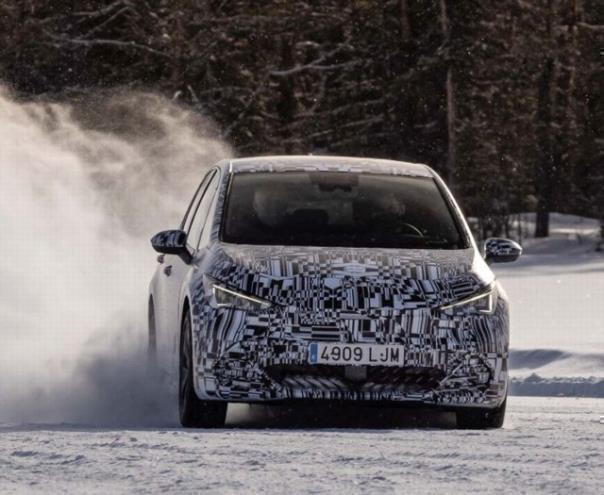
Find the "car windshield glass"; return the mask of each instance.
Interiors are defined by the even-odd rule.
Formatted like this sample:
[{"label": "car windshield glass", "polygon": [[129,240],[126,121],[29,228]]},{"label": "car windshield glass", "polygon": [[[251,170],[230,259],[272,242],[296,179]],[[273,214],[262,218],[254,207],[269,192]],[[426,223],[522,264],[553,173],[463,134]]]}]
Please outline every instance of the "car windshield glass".
[{"label": "car windshield glass", "polygon": [[402,248],[458,249],[467,247],[456,222],[435,181],[431,178],[338,172],[277,172],[273,173],[237,173],[233,175],[222,227],[222,241],[243,244]]}]

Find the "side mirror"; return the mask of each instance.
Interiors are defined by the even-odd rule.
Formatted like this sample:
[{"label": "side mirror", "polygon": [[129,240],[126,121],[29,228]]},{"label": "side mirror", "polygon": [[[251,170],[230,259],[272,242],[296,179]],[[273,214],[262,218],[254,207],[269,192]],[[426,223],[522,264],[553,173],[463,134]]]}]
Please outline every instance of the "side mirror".
[{"label": "side mirror", "polygon": [[154,250],[160,253],[177,255],[187,264],[191,263],[192,257],[186,246],[186,242],[187,234],[181,230],[166,230],[154,235],[151,240],[151,244]]},{"label": "side mirror", "polygon": [[503,238],[490,238],[485,241],[484,248],[484,257],[487,263],[499,263],[516,261],[522,253],[522,247],[514,241]]}]

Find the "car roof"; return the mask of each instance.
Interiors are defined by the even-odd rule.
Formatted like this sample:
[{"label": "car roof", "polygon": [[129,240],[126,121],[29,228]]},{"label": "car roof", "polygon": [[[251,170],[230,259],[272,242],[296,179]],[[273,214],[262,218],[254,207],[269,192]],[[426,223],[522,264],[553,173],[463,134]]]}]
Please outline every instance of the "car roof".
[{"label": "car roof", "polygon": [[222,160],[219,164],[231,173],[252,172],[314,171],[328,171],[361,172],[395,175],[400,175],[424,177],[434,177],[435,173],[427,165],[407,162],[383,159],[335,156],[295,155],[288,155],[284,156],[262,156]]}]

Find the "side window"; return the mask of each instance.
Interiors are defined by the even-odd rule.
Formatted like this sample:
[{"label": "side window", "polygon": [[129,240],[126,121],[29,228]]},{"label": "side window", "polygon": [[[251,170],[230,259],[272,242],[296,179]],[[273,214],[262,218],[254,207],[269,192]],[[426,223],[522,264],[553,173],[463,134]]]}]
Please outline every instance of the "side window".
[{"label": "side window", "polygon": [[215,172],[210,179],[210,181],[205,189],[197,206],[187,237],[187,244],[190,249],[193,250],[197,249],[200,237],[206,222],[211,204],[217,187],[218,178],[219,174]]},{"label": "side window", "polygon": [[188,233],[199,201],[200,196],[203,192],[214,173],[214,169],[206,174],[197,188],[193,197],[186,211],[183,219],[180,226],[180,229]]}]

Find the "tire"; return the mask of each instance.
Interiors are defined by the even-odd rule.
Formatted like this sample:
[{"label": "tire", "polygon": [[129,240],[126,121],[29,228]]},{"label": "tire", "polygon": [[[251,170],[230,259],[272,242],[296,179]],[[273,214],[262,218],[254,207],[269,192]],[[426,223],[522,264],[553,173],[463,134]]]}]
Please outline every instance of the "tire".
[{"label": "tire", "polygon": [[492,409],[470,408],[456,411],[457,427],[461,429],[482,429],[501,428],[504,422],[507,398],[498,408]]},{"label": "tire", "polygon": [[227,408],[228,403],[221,401],[203,401],[198,398],[194,388],[193,373],[191,321],[190,315],[188,310],[186,310],[181,329],[179,360],[179,412],[181,425],[186,428],[219,428],[224,426],[226,418]]}]

